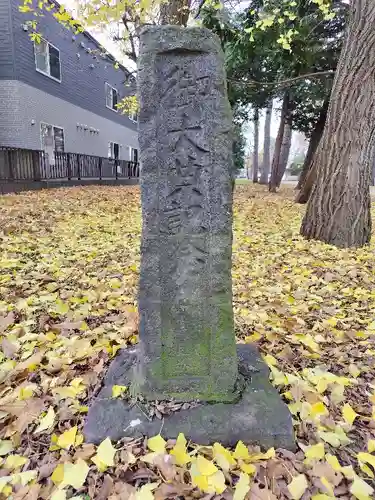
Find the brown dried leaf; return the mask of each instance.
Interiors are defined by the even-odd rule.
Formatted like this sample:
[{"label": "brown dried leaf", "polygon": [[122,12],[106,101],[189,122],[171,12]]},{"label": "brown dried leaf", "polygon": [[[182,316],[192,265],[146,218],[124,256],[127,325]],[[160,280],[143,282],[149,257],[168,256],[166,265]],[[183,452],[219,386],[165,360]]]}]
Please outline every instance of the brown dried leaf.
[{"label": "brown dried leaf", "polygon": [[14,358],[20,347],[20,346],[13,343],[6,338],[3,338],[2,343],[2,350],[6,357],[11,359]]},{"label": "brown dried leaf", "polygon": [[13,429],[17,432],[21,434],[26,429],[28,425],[35,421],[44,409],[45,407],[45,401],[39,398],[33,398],[28,400],[27,399],[24,409],[19,416],[12,426]]},{"label": "brown dried leaf", "polygon": [[100,489],[96,494],[95,498],[97,499],[95,500],[107,500],[112,491],[113,487],[113,479],[107,474],[105,474],[103,479],[103,483]]},{"label": "brown dried leaf", "polygon": [[250,491],[248,495],[250,500],[278,500],[275,495],[271,492],[267,486],[268,485],[258,483],[254,483],[251,487]]},{"label": "brown dried leaf", "polygon": [[94,445],[88,443],[84,443],[75,453],[73,459],[74,460],[78,460],[79,458],[83,460],[86,460],[90,458],[96,453],[96,449]]},{"label": "brown dried leaf", "polygon": [[39,470],[38,481],[40,481],[51,476],[54,470],[57,465],[57,460],[52,459],[52,461],[50,461],[40,466]]},{"label": "brown dried leaf", "polygon": [[13,324],[15,320],[15,315],[13,311],[11,311],[5,316],[1,316],[0,319],[0,333],[3,333],[8,327],[9,326]]},{"label": "brown dried leaf", "polygon": [[161,455],[157,455],[153,461],[153,464],[157,466],[166,480],[169,481],[175,478],[176,474],[176,470],[175,466],[173,462],[173,456],[172,456],[168,454],[159,454]]}]

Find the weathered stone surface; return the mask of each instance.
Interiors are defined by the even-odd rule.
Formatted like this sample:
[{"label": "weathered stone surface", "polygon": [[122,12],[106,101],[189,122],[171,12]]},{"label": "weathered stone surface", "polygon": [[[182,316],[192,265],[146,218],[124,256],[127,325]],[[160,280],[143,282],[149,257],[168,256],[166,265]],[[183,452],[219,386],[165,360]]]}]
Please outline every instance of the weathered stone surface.
[{"label": "weathered stone surface", "polygon": [[245,386],[242,396],[238,402],[229,404],[221,403],[205,403],[197,407],[176,412],[165,418],[163,427],[158,419],[149,420],[137,405],[132,405],[125,401],[111,398],[113,384],[129,386],[132,376],[132,366],[136,362],[138,347],[121,351],[116,357],[106,377],[104,386],[90,410],[84,431],[86,441],[98,443],[108,436],[113,440],[117,440],[124,436],[137,437],[144,435],[151,436],[158,434],[160,430],[164,438],[176,438],[179,432],[183,432],[186,437],[199,444],[211,444],[216,441],[228,446],[234,446],[239,439],[248,444],[258,444],[266,448],[273,446],[294,450],[295,446],[291,416],[286,405],[282,402],[277,392],[268,381],[268,369],[261,359],[256,349],[250,345],[238,345],[239,371],[244,379]]},{"label": "weathered stone surface", "polygon": [[142,164],[141,183],[143,221],[139,302],[140,320],[140,357],[131,389],[149,399],[165,399],[174,398],[179,400],[234,401],[238,396],[235,390],[238,372],[233,325],[231,278],[232,210],[231,170],[232,156],[231,112],[226,92],[224,61],[219,41],[209,30],[202,28],[183,28],[175,26],[145,27],[141,33],[138,78],[138,91],[140,103],[139,124],[140,159]]}]

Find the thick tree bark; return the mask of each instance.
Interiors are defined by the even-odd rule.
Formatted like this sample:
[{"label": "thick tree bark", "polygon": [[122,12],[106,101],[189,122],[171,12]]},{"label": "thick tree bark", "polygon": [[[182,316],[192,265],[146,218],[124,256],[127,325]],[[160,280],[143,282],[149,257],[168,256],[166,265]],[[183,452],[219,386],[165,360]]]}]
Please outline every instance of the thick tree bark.
[{"label": "thick tree bark", "polygon": [[351,5],[351,14],[348,30],[335,76],[326,126],[313,163],[317,171],[317,178],[308,201],[306,213],[301,226],[301,234],[308,238],[317,239],[341,247],[360,247],[369,242],[371,237],[370,186],[372,163],[375,155],[375,0],[352,0]]},{"label": "thick tree bark", "polygon": [[169,0],[160,4],[160,24],[169,24],[186,26],[188,21],[190,10],[191,0]]},{"label": "thick tree bark", "polygon": [[306,203],[309,197],[315,178],[316,170],[311,169],[313,160],[324,130],[328,111],[329,99],[327,99],[324,103],[321,110],[319,118],[311,135],[309,145],[302,169],[296,189],[298,192],[296,196],[296,202],[301,203]]},{"label": "thick tree bark", "polygon": [[292,131],[291,124],[287,121],[285,124],[283,138],[281,148],[280,150],[279,163],[277,175],[277,187],[279,187],[281,183],[283,177],[287,166],[291,145],[292,135]]},{"label": "thick tree bark", "polygon": [[263,155],[263,159],[262,170],[260,180],[260,184],[268,184],[268,180],[270,171],[270,154],[271,132],[271,128],[272,110],[273,102],[271,101],[266,109],[266,113],[264,131],[264,140]]},{"label": "thick tree bark", "polygon": [[253,161],[253,183],[258,183],[258,175],[259,165],[258,161],[259,157],[259,110],[255,108],[254,115],[254,140]]},{"label": "thick tree bark", "polygon": [[269,183],[269,191],[275,193],[277,188],[278,176],[280,159],[280,155],[281,151],[285,127],[289,104],[289,96],[287,92],[284,95],[279,128],[275,144],[274,154],[273,157],[271,175]]}]

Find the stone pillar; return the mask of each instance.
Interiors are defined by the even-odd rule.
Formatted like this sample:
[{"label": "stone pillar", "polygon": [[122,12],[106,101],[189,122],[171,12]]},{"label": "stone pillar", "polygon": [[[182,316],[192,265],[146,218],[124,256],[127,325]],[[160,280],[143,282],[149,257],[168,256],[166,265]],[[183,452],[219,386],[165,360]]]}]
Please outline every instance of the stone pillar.
[{"label": "stone pillar", "polygon": [[[117,355],[104,379],[103,387],[90,407],[84,430],[86,441],[99,442],[108,436],[115,440],[125,436],[152,436],[160,432],[166,438],[176,438],[180,432],[195,443],[210,444],[216,441],[232,446],[239,440],[256,444],[294,449],[292,421],[286,406],[268,380],[268,369],[253,345],[239,345],[236,350],[233,324],[231,278],[232,216],[232,190],[231,183],[232,151],[231,116],[226,90],[223,56],[218,39],[207,29],[170,26],[145,27],[141,34],[138,78],[140,103],[139,134],[141,169],[142,216],[141,269],[139,299],[140,325],[140,341],[138,346],[121,350]],[[165,416],[162,427],[152,411],[154,400],[200,401]],[[111,397],[113,385],[131,386],[124,399]]]},{"label": "stone pillar", "polygon": [[141,270],[139,300],[141,352],[135,390],[149,399],[167,399],[221,401],[230,401],[237,397],[235,390],[238,369],[233,325],[231,267],[232,227],[232,192],[231,183],[232,157],[232,116],[226,90],[224,59],[219,40],[208,30],[200,28],[181,28],[176,26],[146,27],[141,34],[138,80],[139,111],[139,141],[142,166],[141,184],[143,225],[141,249]]}]

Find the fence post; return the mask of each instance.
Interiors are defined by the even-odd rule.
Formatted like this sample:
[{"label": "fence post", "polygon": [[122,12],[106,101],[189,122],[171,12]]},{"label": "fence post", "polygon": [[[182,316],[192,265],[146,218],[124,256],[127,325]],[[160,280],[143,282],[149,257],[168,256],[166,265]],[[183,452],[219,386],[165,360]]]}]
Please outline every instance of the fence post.
[{"label": "fence post", "polygon": [[67,153],[67,172],[68,180],[71,180],[72,175],[71,166],[71,160],[70,153]]},{"label": "fence post", "polygon": [[98,164],[99,170],[99,180],[102,180],[102,159],[103,161],[102,157],[99,157],[99,166]]},{"label": "fence post", "polygon": [[32,164],[34,181],[40,181],[41,179],[40,159],[40,151],[32,151]]},{"label": "fence post", "polygon": [[79,154],[77,154],[77,179],[80,180],[81,180],[81,155]]},{"label": "fence post", "polygon": [[11,150],[7,150],[8,168],[9,176],[10,180],[14,180],[14,173],[12,159],[12,152]]},{"label": "fence post", "polygon": [[115,176],[117,182],[118,179],[118,162],[116,158],[115,160]]}]

